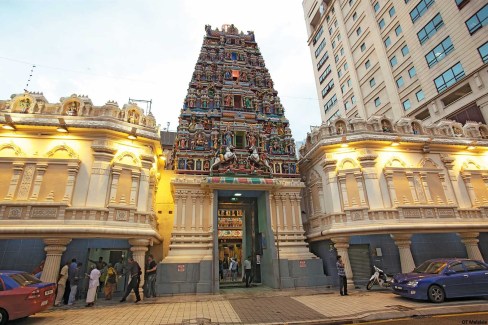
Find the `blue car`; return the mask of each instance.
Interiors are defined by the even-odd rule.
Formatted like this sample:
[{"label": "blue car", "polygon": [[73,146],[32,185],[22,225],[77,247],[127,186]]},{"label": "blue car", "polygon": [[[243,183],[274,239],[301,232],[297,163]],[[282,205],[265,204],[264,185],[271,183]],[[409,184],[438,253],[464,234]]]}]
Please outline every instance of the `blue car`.
[{"label": "blue car", "polygon": [[421,300],[429,300],[435,303],[440,303],[449,298],[488,296],[488,264],[483,262],[470,259],[458,258],[441,258],[426,261],[409,273],[398,274],[394,276],[392,287],[393,293],[409,298]]}]

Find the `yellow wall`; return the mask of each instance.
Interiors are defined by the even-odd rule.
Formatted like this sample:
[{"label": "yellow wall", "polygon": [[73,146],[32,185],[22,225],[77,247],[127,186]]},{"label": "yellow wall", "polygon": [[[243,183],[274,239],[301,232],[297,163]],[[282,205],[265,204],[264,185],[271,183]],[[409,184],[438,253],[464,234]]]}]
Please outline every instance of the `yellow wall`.
[{"label": "yellow wall", "polygon": [[173,228],[174,216],[174,205],[173,198],[171,191],[170,181],[174,176],[174,171],[170,170],[160,170],[160,180],[158,186],[158,191],[156,195],[156,209],[155,209],[159,225],[159,232],[163,239],[162,252],[161,250],[153,251],[154,256],[156,260],[160,260],[168,255],[170,241]]}]

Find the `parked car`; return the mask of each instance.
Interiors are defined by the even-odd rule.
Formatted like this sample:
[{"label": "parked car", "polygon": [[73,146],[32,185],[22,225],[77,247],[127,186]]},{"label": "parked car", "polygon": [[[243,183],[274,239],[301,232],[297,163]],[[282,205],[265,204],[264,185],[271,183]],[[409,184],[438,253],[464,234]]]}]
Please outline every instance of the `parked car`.
[{"label": "parked car", "polygon": [[42,311],[53,305],[55,297],[55,293],[56,287],[55,283],[49,283],[43,282],[29,273],[21,271],[0,271],[0,325],[5,325],[7,321],[29,316]]},{"label": "parked car", "polygon": [[409,273],[398,274],[394,276],[392,287],[394,293],[405,297],[422,300],[429,300],[436,303],[442,302],[447,298],[453,298],[475,296],[488,296],[488,264],[476,260],[460,258],[441,258],[426,261]]}]

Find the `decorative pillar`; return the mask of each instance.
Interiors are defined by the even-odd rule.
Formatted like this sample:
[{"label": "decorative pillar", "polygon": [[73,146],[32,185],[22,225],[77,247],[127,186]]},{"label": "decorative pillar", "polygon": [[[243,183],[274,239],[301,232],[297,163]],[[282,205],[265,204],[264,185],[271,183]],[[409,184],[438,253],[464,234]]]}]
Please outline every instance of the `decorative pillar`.
[{"label": "decorative pillar", "polygon": [[191,225],[191,229],[194,230],[196,229],[196,203],[197,195],[196,193],[192,193],[191,195],[192,207],[192,214]]},{"label": "decorative pillar", "polygon": [[396,206],[400,203],[399,202],[397,198],[396,193],[393,182],[393,171],[385,171],[385,177],[387,182],[387,186],[390,194],[391,204],[392,207]]},{"label": "decorative pillar", "polygon": [[177,190],[173,192],[175,204],[174,207],[174,218],[173,229],[176,230],[179,228],[178,216],[179,212],[179,208],[181,204],[181,192],[178,190]]},{"label": "decorative pillar", "polygon": [[358,157],[362,170],[362,174],[364,181],[366,195],[370,209],[379,209],[384,208],[383,196],[381,192],[380,185],[378,180],[378,176],[375,168],[377,155],[370,151],[366,151],[364,155]]},{"label": "decorative pillar", "polygon": [[9,200],[13,200],[15,193],[16,190],[18,186],[20,178],[21,173],[22,174],[25,164],[20,162],[13,162],[12,166],[13,170],[12,178],[11,178],[7,194],[4,200],[8,201]]},{"label": "decorative pillar", "polygon": [[479,239],[478,241],[479,232],[467,232],[463,233],[458,233],[459,238],[460,237],[466,248],[468,258],[476,260],[483,261],[484,263],[484,260],[478,245]]},{"label": "decorative pillar", "polygon": [[391,237],[394,241],[399,250],[400,258],[402,273],[406,273],[411,272],[415,268],[415,264],[413,258],[410,248],[411,242],[411,234],[392,234]]},{"label": "decorative pillar", "polygon": [[110,178],[112,162],[116,149],[112,148],[110,141],[100,140],[93,141],[92,149],[95,151],[93,155],[94,160],[91,169],[90,179],[86,202],[86,206],[97,207],[101,207],[105,208],[108,195],[110,195]]},{"label": "decorative pillar", "polygon": [[118,184],[120,176],[122,170],[121,167],[115,166],[113,166],[112,171],[112,182],[110,192],[110,203],[116,203],[116,199],[117,193]]},{"label": "decorative pillar", "polygon": [[280,194],[274,194],[275,203],[276,213],[276,228],[277,230],[281,230],[282,229],[281,226],[280,217],[279,208]]},{"label": "decorative pillar", "polygon": [[346,178],[344,174],[340,175],[338,175],[338,179],[340,186],[344,207],[345,208],[349,207],[349,203],[346,185]]},{"label": "decorative pillar", "polygon": [[292,227],[295,231],[297,228],[297,224],[296,217],[297,213],[296,208],[297,204],[299,207],[299,199],[297,199],[298,195],[299,194],[293,194],[295,195],[291,195],[290,200],[291,204],[292,220]]},{"label": "decorative pillar", "polygon": [[199,226],[199,230],[203,230],[203,221],[204,207],[203,206],[204,200],[207,196],[208,198],[208,192],[207,192],[203,194],[205,195],[201,195],[199,199],[199,223],[198,221]]},{"label": "decorative pillar", "polygon": [[184,193],[181,198],[182,206],[181,220],[180,229],[187,229],[188,223],[187,225],[186,214],[186,210],[187,192],[182,192]]},{"label": "decorative pillar", "polygon": [[37,164],[36,165],[36,175],[34,180],[33,185],[32,191],[29,200],[34,201],[38,200],[38,197],[41,186],[48,164],[46,163],[39,163]]},{"label": "decorative pillar", "polygon": [[413,201],[414,204],[418,204],[419,202],[418,196],[415,187],[414,180],[414,176],[413,172],[409,171],[405,173],[407,174],[406,175],[411,193]]},{"label": "decorative pillar", "polygon": [[[139,170],[132,170],[131,175],[131,181],[132,179],[131,186],[129,204],[133,206],[137,205],[136,204],[136,200],[138,195],[138,189],[140,181],[141,173]],[[147,185],[147,180],[146,183]]]},{"label": "decorative pillar", "polygon": [[446,179],[443,173],[441,172],[439,172],[439,178],[442,184],[447,203],[451,205],[454,204],[453,198],[454,199],[455,199],[452,194],[447,184]]},{"label": "decorative pillar", "polygon": [[425,196],[426,194],[426,199],[428,204],[434,204],[434,202],[431,196],[430,189],[429,191],[429,186],[427,182],[427,175],[425,172],[421,172],[420,175],[422,186],[424,190]]},{"label": "decorative pillar", "polygon": [[280,197],[280,199],[282,207],[282,211],[283,227],[286,230],[288,230],[287,222],[286,209],[286,202],[287,194],[281,194]]},{"label": "decorative pillar", "polygon": [[[143,298],[143,289],[145,274],[145,252],[147,252],[150,241],[149,239],[129,239],[129,243],[131,246],[130,251],[131,249],[133,259],[138,263],[141,268],[142,272],[141,277],[140,275],[139,292],[142,300]],[[131,292],[130,297],[135,300],[135,296],[133,292]]]},{"label": "decorative pillar", "polygon": [[366,204],[364,188],[363,183],[363,176],[361,172],[355,172],[354,174],[356,181],[358,189],[360,201],[360,206],[365,206],[368,204]]},{"label": "decorative pillar", "polygon": [[473,185],[471,181],[471,173],[464,171],[461,174],[462,177],[466,187],[468,191],[469,196],[473,207],[476,207],[480,205],[480,203],[476,196]]},{"label": "decorative pillar", "polygon": [[348,254],[349,242],[349,238],[348,236],[344,236],[342,237],[335,237],[331,238],[332,242],[334,243],[334,247],[336,248],[338,257],[339,255],[341,256],[344,263],[346,276],[347,278],[347,285],[348,289],[354,289],[353,273],[352,270],[350,263]]},{"label": "decorative pillar", "polygon": [[46,256],[43,270],[41,276],[41,281],[46,282],[51,282],[56,283],[57,281],[61,266],[61,258],[66,249],[66,247],[72,240],[68,238],[45,238],[44,240]]},{"label": "decorative pillar", "polygon": [[65,193],[63,197],[63,202],[66,202],[71,203],[72,195],[73,195],[75,182],[78,174],[80,161],[75,162],[77,163],[68,163],[68,173],[67,182],[65,190]]},{"label": "decorative pillar", "polygon": [[325,159],[322,166],[325,174],[325,183],[331,198],[329,204],[330,208],[329,210],[325,207],[327,213],[338,213],[342,212],[342,208],[339,191],[340,191],[338,183],[338,179],[336,173],[336,166],[337,160],[333,159]]}]

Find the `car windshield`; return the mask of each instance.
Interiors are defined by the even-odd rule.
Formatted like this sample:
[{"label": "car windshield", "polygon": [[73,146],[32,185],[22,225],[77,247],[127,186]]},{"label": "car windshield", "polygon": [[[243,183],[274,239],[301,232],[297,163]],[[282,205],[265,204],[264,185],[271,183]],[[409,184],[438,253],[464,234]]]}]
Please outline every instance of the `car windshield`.
[{"label": "car windshield", "polygon": [[446,265],[446,263],[444,262],[438,262],[426,261],[416,268],[415,268],[413,272],[416,273],[439,274]]},{"label": "car windshield", "polygon": [[19,273],[15,274],[11,274],[8,276],[21,286],[25,286],[33,284],[41,283],[43,282],[32,275],[28,273]]}]

